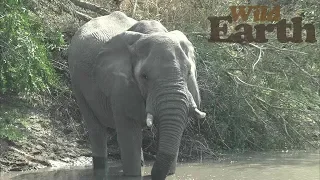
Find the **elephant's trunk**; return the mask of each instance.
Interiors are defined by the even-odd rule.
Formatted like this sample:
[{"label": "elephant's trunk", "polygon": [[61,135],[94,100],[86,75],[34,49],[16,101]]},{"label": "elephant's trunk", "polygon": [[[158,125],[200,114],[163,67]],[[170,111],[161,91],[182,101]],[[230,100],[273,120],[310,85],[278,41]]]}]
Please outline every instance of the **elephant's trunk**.
[{"label": "elephant's trunk", "polygon": [[185,86],[181,85],[182,86],[170,87],[163,93],[158,94],[155,103],[155,109],[158,121],[159,133],[159,138],[158,147],[157,158],[152,170],[151,174],[153,180],[164,180],[174,160],[179,148],[182,135],[186,125],[188,113],[189,104]]}]

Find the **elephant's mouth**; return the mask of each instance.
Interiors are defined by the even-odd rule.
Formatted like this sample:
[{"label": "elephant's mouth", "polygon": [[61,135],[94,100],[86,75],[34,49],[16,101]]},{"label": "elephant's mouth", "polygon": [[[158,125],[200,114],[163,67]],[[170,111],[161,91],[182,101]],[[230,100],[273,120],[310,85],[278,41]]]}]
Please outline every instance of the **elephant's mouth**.
[{"label": "elephant's mouth", "polygon": [[[191,107],[189,112],[190,116],[191,116],[198,119],[202,119],[206,117],[206,113],[201,111],[196,107]],[[146,119],[146,123],[148,127],[151,127],[153,125],[154,117],[151,113],[147,113]]]}]

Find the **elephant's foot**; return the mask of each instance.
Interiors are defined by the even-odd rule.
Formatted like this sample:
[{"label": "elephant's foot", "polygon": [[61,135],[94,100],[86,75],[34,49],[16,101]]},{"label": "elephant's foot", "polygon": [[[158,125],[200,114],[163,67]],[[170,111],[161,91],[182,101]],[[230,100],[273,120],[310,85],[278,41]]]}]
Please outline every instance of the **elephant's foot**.
[{"label": "elephant's foot", "polygon": [[141,176],[141,170],[139,171],[124,171],[123,176],[136,177]]},{"label": "elephant's foot", "polygon": [[[133,176],[131,177],[141,176],[141,170],[143,165],[143,161],[140,160],[140,158],[139,159],[135,159],[131,158],[132,159],[128,159],[132,161],[124,161],[122,162],[123,174],[125,176]],[[141,156],[137,156],[139,157]]]}]

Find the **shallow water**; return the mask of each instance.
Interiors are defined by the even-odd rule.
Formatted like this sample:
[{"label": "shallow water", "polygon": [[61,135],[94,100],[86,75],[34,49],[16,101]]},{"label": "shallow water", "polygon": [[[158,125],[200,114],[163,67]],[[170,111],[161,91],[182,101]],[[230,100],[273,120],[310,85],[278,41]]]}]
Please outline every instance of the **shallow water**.
[{"label": "shallow water", "polygon": [[[258,153],[252,153],[237,155],[227,155],[219,160],[206,160],[202,162],[183,163],[179,163],[175,174],[166,178],[169,180],[208,180],[212,179],[217,180],[320,180],[320,160],[319,151],[311,153],[309,152],[288,152]],[[2,174],[0,179],[25,180],[36,180],[40,179],[53,180],[89,180],[92,172],[90,167],[74,167],[70,169],[62,169],[50,170],[46,169],[33,172]],[[152,163],[147,163],[147,166],[142,169],[143,177],[134,178],[121,176],[122,173],[120,163],[110,163],[110,177],[107,179],[114,180],[150,180],[150,172],[152,167]]]}]

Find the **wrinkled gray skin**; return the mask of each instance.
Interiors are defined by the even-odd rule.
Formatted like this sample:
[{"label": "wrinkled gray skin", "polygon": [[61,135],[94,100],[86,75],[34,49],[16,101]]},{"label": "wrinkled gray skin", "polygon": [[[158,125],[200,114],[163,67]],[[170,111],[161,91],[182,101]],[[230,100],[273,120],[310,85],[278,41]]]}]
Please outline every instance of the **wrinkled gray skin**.
[{"label": "wrinkled gray skin", "polygon": [[196,77],[196,70],[193,47],[184,34],[179,31],[168,32],[158,21],[137,21],[117,11],[109,15],[96,18],[83,25],[73,36],[69,50],[69,66],[73,90],[88,131],[92,148],[94,174],[96,179],[105,179],[107,172],[106,127],[116,128],[118,142],[120,147],[124,176],[141,176],[141,161],[142,130],[146,125],[146,119],[147,113],[151,114],[159,130],[158,150],[155,163],[152,169],[151,175],[153,180],[163,180],[169,174],[175,173],[176,163],[181,138],[189,115],[204,118],[203,113],[199,111],[200,97]]}]

